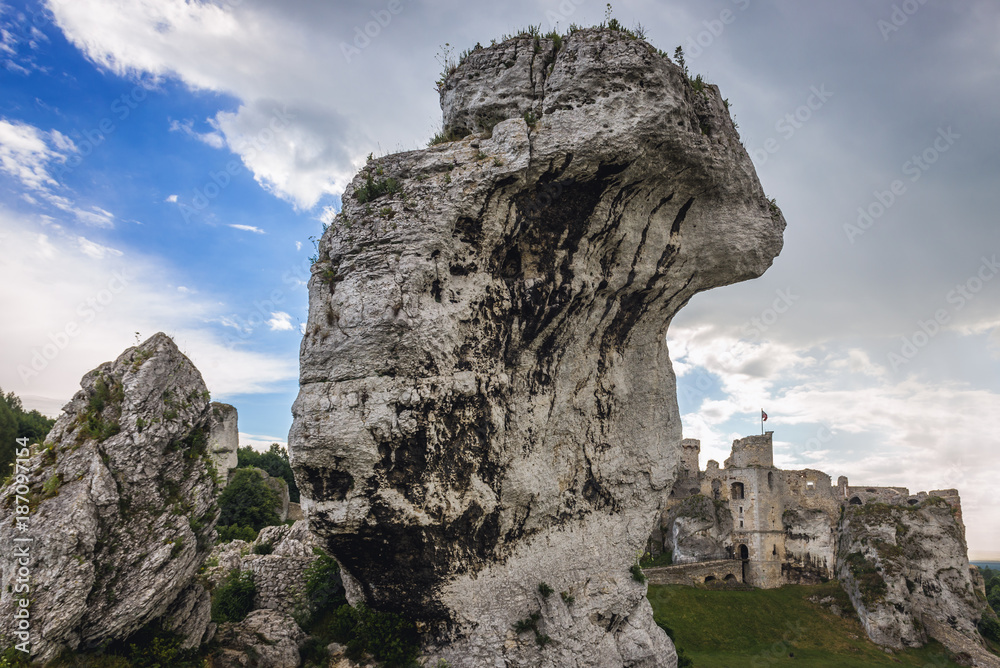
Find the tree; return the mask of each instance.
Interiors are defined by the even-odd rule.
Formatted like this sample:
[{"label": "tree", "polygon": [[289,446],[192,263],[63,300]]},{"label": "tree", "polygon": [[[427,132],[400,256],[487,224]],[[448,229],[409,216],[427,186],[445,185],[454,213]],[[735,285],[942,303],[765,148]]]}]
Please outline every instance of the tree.
[{"label": "tree", "polygon": [[268,451],[262,453],[255,451],[251,446],[245,446],[238,448],[238,468],[253,467],[262,469],[272,477],[284,479],[288,486],[290,502],[298,503],[300,499],[300,494],[291,468],[287,450],[276,443],[272,443]]},{"label": "tree", "polygon": [[0,476],[5,478],[11,470],[15,457],[16,440],[18,432],[18,423],[16,415],[1,395],[0,397]]},{"label": "tree", "polygon": [[43,441],[55,422],[55,420],[44,416],[36,410],[25,412],[21,399],[12,392],[4,394],[0,388],[0,478],[4,477],[9,473],[15,458],[15,438],[27,438],[31,444]]},{"label": "tree", "polygon": [[234,472],[232,479],[219,497],[220,514],[218,525],[232,525],[249,526],[258,531],[265,526],[278,525],[280,521],[276,509],[280,500],[275,491],[268,487],[259,471],[252,468],[242,468]]}]

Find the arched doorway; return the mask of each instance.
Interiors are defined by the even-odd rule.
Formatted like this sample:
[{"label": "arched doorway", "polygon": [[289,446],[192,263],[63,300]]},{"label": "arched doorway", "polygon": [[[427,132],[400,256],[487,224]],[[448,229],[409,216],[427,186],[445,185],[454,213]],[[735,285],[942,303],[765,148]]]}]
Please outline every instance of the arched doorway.
[{"label": "arched doorway", "polygon": [[738,555],[742,562],[742,580],[744,583],[748,583],[749,567],[749,548],[744,544],[740,544],[738,550]]},{"label": "arched doorway", "polygon": [[862,502],[860,498],[856,496],[855,496],[850,499],[849,504],[852,505],[862,505]]}]

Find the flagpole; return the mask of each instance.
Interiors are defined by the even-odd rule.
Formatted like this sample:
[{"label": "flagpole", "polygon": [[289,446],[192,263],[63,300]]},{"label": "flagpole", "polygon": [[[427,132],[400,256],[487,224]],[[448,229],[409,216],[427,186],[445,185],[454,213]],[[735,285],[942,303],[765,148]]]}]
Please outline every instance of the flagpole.
[{"label": "flagpole", "polygon": [[762,408],[761,410],[761,430],[762,437],[764,434],[764,412]]}]

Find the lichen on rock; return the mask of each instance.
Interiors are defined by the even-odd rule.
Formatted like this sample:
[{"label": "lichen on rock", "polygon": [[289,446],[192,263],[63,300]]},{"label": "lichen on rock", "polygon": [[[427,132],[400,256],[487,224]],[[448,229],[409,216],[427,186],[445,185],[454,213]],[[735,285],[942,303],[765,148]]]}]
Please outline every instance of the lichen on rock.
[{"label": "lichen on rock", "polygon": [[[680,423],[665,333],[672,317],[696,292],[760,276],[780,250],[784,219],[766,199],[716,86],[695,90],[680,69],[645,42],[610,29],[577,30],[561,43],[525,36],[473,51],[440,87],[445,131],[465,139],[370,161],[345,192],[343,210],[321,240],[309,287],[309,318],[301,349],[301,387],[288,442],[310,526],[342,564],[348,595],[376,609],[397,611],[419,623],[430,655],[456,666],[517,665],[671,666],[676,660],[670,640],[654,623],[644,587],[629,571],[643,548],[678,463]],[[534,612],[547,644],[513,627]],[[571,595],[574,603],[538,594],[541,582]]]},{"label": "lichen on rock", "polygon": [[[206,450],[212,434],[208,391],[199,372],[168,336],[161,333],[83,376],[80,391],[69,401],[44,443],[34,448],[27,482],[34,507],[24,532],[18,529],[12,512],[0,526],[0,544],[13,545],[14,538],[32,538],[27,567],[31,574],[32,659],[47,661],[65,650],[88,650],[114,640],[121,640],[153,621],[183,636],[185,648],[200,644],[208,624],[209,596],[194,577],[214,544],[219,480]],[[14,611],[21,596],[6,587],[0,593],[0,636],[14,638]],[[0,555],[3,582],[13,582],[15,570],[24,565],[10,549]],[[2,490],[4,500],[14,500],[12,487]]]}]

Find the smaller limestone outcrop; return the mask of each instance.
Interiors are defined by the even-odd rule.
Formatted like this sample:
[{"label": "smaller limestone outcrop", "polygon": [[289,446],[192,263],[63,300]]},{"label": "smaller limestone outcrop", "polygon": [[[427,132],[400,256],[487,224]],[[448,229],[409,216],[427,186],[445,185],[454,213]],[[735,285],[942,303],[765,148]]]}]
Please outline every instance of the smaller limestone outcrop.
[{"label": "smaller limestone outcrop", "polygon": [[673,564],[693,563],[732,558],[733,554],[733,522],[728,504],[698,494],[670,507],[663,515],[663,528],[652,536],[657,548],[662,546],[672,554]]},{"label": "smaller limestone outcrop", "polygon": [[[14,613],[24,597],[30,600],[32,659],[44,662],[67,650],[86,650],[114,640],[122,640],[154,620],[184,636],[186,648],[200,644],[208,628],[210,598],[195,578],[214,541],[219,483],[209,452],[209,442],[221,438],[215,431],[208,391],[199,372],[168,336],[161,333],[83,376],[80,390],[69,403],[45,440],[2,493],[7,514],[0,526],[0,544],[18,545],[15,540],[30,539],[29,555],[22,557],[7,549],[0,554],[0,567],[4,583],[13,583],[19,568],[30,572],[30,593],[19,593],[6,586],[0,592],[0,636],[17,641]],[[29,499],[27,515],[21,515],[12,507],[16,493]]]},{"label": "smaller limestone outcrop", "polygon": [[862,505],[847,505],[839,526],[838,576],[848,593],[870,638],[880,645],[896,648],[923,646],[928,639],[928,632],[934,620],[970,639],[979,640],[976,624],[984,604],[978,600],[969,570],[963,524],[955,507],[941,496],[929,496],[923,502],[913,505],[892,505],[887,503],[869,502]]},{"label": "smaller limestone outcrop", "polygon": [[214,467],[222,479],[228,479],[229,472],[237,467],[239,440],[237,411],[232,405],[214,402],[211,405],[211,433],[209,441],[209,449]]}]

